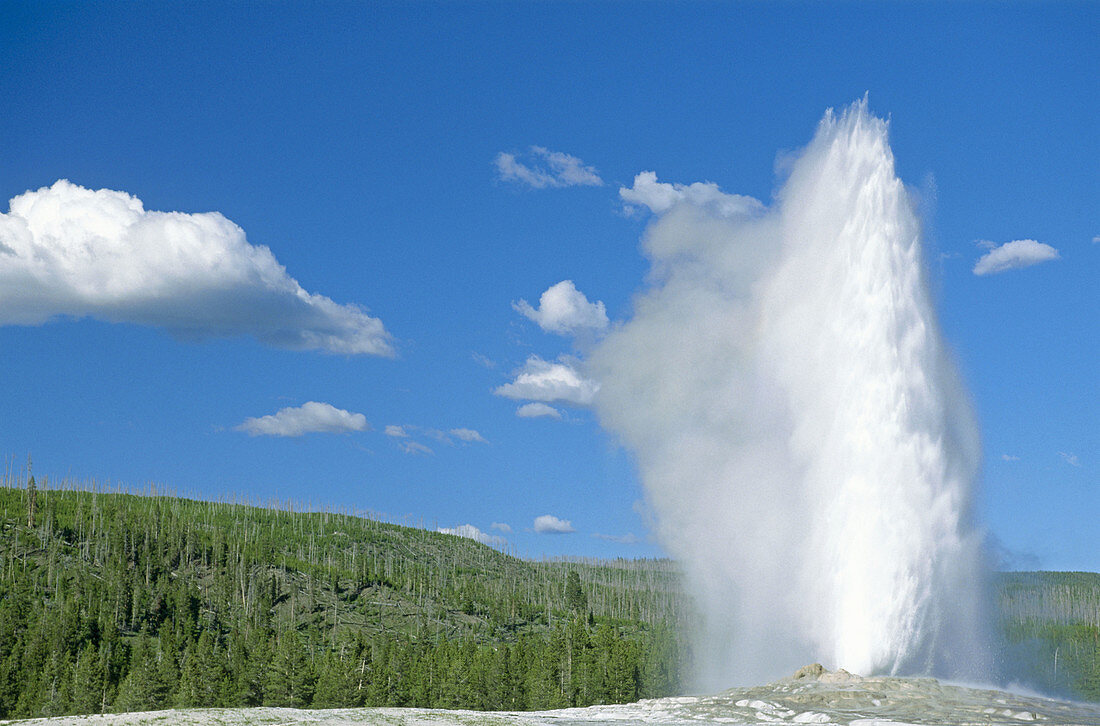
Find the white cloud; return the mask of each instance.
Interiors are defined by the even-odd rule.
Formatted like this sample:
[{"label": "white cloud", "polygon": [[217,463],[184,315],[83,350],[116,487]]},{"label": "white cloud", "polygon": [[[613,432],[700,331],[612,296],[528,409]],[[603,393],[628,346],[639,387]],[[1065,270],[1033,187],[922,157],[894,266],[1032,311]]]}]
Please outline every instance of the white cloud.
[{"label": "white cloud", "polygon": [[464,524],[451,528],[438,528],[438,532],[471,539],[486,545],[499,547],[507,544],[507,540],[502,537],[488,534],[482,531],[475,526],[468,524]]},{"label": "white cloud", "polygon": [[568,154],[551,151],[543,147],[531,146],[529,157],[529,165],[519,161],[515,155],[502,152],[497,155],[494,162],[501,180],[519,182],[535,188],[582,186],[601,186],[603,182],[594,167],[584,165],[580,159]]},{"label": "white cloud", "polygon": [[518,417],[527,418],[548,417],[558,419],[562,417],[560,411],[546,404],[537,402],[533,402],[522,405],[517,409],[516,414]]},{"label": "white cloud", "polygon": [[981,276],[999,273],[1014,269],[1025,268],[1042,262],[1059,259],[1060,255],[1056,249],[1049,245],[1029,239],[1011,241],[999,246],[986,242],[980,242],[979,246],[984,247],[990,251],[980,257],[973,269],[973,274]]},{"label": "white cloud", "polygon": [[1092,242],[1095,244],[1100,242],[1100,235],[1099,235],[1092,237]]},{"label": "white cloud", "polygon": [[638,544],[641,540],[631,532],[624,535],[612,535],[595,533],[591,536],[595,538],[616,543],[630,545]]},{"label": "white cloud", "polygon": [[534,529],[536,533],[545,534],[562,534],[576,532],[569,520],[563,520],[549,514],[536,517],[533,524]]},{"label": "white cloud", "polygon": [[320,432],[327,433],[342,433],[367,430],[368,424],[364,415],[336,408],[330,404],[311,401],[299,407],[289,407],[281,409],[277,413],[256,418],[249,418],[235,428],[252,436],[268,435],[272,436],[295,437],[308,433]]},{"label": "white cloud", "polygon": [[696,206],[709,208],[723,218],[755,214],[764,210],[764,205],[753,197],[723,193],[716,184],[709,182],[696,182],[689,185],[658,182],[656,172],[644,171],[635,176],[632,188],[621,187],[619,191],[620,198],[631,209],[640,206],[648,207],[654,214],[663,214],[681,201],[685,201]]},{"label": "white cloud", "polygon": [[1080,467],[1080,462],[1078,456],[1072,453],[1064,452],[1058,452],[1059,456],[1068,464],[1075,467]]},{"label": "white cloud", "polygon": [[434,451],[424,444],[410,440],[399,440],[398,445],[401,450],[408,454],[416,454],[433,455]]},{"label": "white cloud", "polygon": [[511,533],[512,529],[509,524],[497,522],[491,522],[490,528],[507,533]]},{"label": "white cloud", "polygon": [[609,324],[604,303],[600,300],[593,303],[589,302],[585,295],[577,289],[571,280],[564,280],[548,288],[540,297],[538,309],[533,308],[524,298],[513,304],[513,308],[539,325],[542,330],[563,335],[572,335],[583,329],[598,331],[605,330]]},{"label": "white cloud", "polygon": [[335,353],[392,356],[391,337],[382,324],[356,305],[340,305],[325,296],[306,292],[266,247],[249,244],[242,229],[217,212],[195,214],[146,211],[140,199],[120,191],[87,189],[62,179],[52,185],[11,198],[9,214],[0,214],[0,324],[38,325],[58,316],[86,317],[160,327],[178,337],[188,339],[250,335],[267,345],[296,350],[315,349]]},{"label": "white cloud", "polygon": [[449,430],[449,434],[465,442],[472,442],[489,443],[478,431],[466,428],[457,428]]},{"label": "white cloud", "polygon": [[492,369],[496,367],[496,363],[486,356],[477,352],[472,352],[471,357],[473,360],[483,367],[488,369]]},{"label": "white cloud", "polygon": [[1018,456],[1006,454],[1001,455],[1002,460],[1008,462],[1015,462],[1020,460],[1020,457]]},{"label": "white cloud", "polygon": [[446,432],[435,428],[425,427],[408,427],[416,429],[422,432],[426,435],[438,441],[449,445],[453,445],[453,443]]},{"label": "white cloud", "polygon": [[529,400],[545,402],[561,401],[583,406],[590,405],[600,385],[592,380],[584,378],[576,369],[574,361],[566,357],[559,358],[558,362],[548,362],[536,355],[531,355],[527,360],[523,368],[518,370],[513,382],[500,386],[494,390],[494,394],[518,400]]},{"label": "white cloud", "polygon": [[386,425],[383,434],[398,440],[397,446],[407,453],[433,454],[433,450],[423,444],[415,442],[409,437],[415,435],[426,436],[445,444],[454,446],[453,437],[468,443],[490,443],[478,431],[467,428],[455,428],[445,431],[439,429],[414,425]]}]

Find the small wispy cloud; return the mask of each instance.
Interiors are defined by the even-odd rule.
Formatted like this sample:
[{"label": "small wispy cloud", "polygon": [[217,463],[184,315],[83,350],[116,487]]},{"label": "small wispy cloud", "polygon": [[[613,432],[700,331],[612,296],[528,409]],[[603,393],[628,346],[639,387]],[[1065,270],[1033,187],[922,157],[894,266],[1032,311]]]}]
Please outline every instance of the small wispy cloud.
[{"label": "small wispy cloud", "polygon": [[398,443],[399,448],[406,453],[415,455],[419,454],[424,455],[433,455],[434,451],[429,447],[419,442],[405,439],[400,439]]},{"label": "small wispy cloud", "polygon": [[609,324],[605,306],[602,301],[590,302],[584,294],[577,289],[571,280],[564,280],[552,286],[541,294],[538,308],[534,308],[524,299],[512,304],[513,308],[537,324],[543,331],[564,335],[574,335],[583,330],[601,331],[606,330]]},{"label": "small wispy cloud", "polygon": [[563,520],[553,515],[548,514],[535,517],[533,524],[534,532],[542,534],[564,534],[576,532],[574,528],[569,520]]},{"label": "small wispy cloud", "polygon": [[592,537],[603,540],[613,542],[620,544],[631,545],[638,544],[641,540],[631,532],[623,535],[611,535],[598,533],[594,533]]},{"label": "small wispy cloud", "polygon": [[560,357],[557,362],[549,362],[536,355],[532,355],[527,360],[523,367],[515,372],[514,380],[495,389],[494,394],[516,400],[527,400],[548,403],[558,401],[584,406],[590,405],[599,389],[599,383],[584,377],[578,370],[579,362],[566,356]]},{"label": "small wispy cloud", "polygon": [[502,152],[495,157],[494,164],[501,180],[517,182],[538,189],[555,187],[588,186],[601,186],[603,182],[595,168],[584,164],[579,158],[565,153],[552,151],[540,146],[532,146],[522,161],[513,154]]},{"label": "small wispy cloud", "polygon": [[512,533],[512,527],[506,523],[497,522],[493,522],[490,524],[490,528],[496,530],[506,533]]},{"label": "small wispy cloud", "polygon": [[978,246],[989,250],[978,259],[973,269],[974,274],[980,276],[1002,273],[1010,270],[1026,268],[1040,263],[1061,258],[1059,252],[1051,246],[1031,239],[1009,241],[999,246],[987,241],[978,242]]},{"label": "small wispy cloud", "polygon": [[11,198],[9,213],[0,213],[0,324],[38,325],[60,316],[160,327],[178,338],[188,340],[249,335],[268,345],[285,349],[393,356],[392,340],[381,321],[354,304],[338,304],[327,297],[306,291],[279,263],[268,247],[250,244],[241,228],[219,213],[148,212],[139,198],[121,191],[88,189],[61,179],[52,185]]},{"label": "small wispy cloud", "polygon": [[1006,454],[1002,454],[1001,459],[1007,462],[1015,462],[1020,460],[1020,457],[1018,456]]},{"label": "small wispy cloud", "polygon": [[493,360],[482,354],[477,352],[471,352],[471,359],[486,369],[492,369],[496,367],[496,363]]},{"label": "small wispy cloud", "polygon": [[562,415],[559,410],[543,403],[537,402],[532,402],[523,405],[517,408],[516,415],[522,418],[534,418],[545,417],[557,419],[561,419]]},{"label": "small wispy cloud", "polygon": [[449,445],[453,445],[453,442],[450,438],[448,433],[439,429],[429,427],[409,426],[408,428],[417,430],[421,432],[425,435],[435,440]]},{"label": "small wispy cloud", "polygon": [[696,182],[689,185],[658,182],[656,173],[652,171],[644,171],[636,175],[631,188],[621,187],[618,194],[629,211],[641,206],[647,207],[654,214],[663,214],[683,200],[697,206],[710,208],[721,216],[730,217],[750,215],[764,211],[764,206],[759,200],[746,196],[722,192],[716,184],[709,182]]},{"label": "small wispy cloud", "polygon": [[1067,452],[1061,452],[1057,452],[1061,458],[1068,464],[1075,467],[1080,467],[1081,465],[1079,459],[1079,457],[1075,454]]},{"label": "small wispy cloud", "polygon": [[1008,571],[1015,570],[1032,571],[1041,569],[1042,564],[1040,558],[1032,553],[1012,548],[1007,545],[991,531],[986,536],[987,546],[995,564],[995,571]]},{"label": "small wispy cloud", "polygon": [[284,408],[273,414],[247,419],[234,429],[254,436],[268,436],[295,437],[310,433],[345,433],[365,430],[369,427],[364,414],[350,412],[325,403],[310,401],[299,407],[290,407]]},{"label": "small wispy cloud", "polygon": [[427,437],[444,444],[453,446],[456,438],[465,443],[490,443],[481,433],[474,429],[462,427],[445,431],[440,429],[409,424],[400,425],[390,424],[385,427],[383,433],[396,440],[397,446],[407,453],[434,453],[429,447],[412,441],[413,436]]},{"label": "small wispy cloud", "polygon": [[437,528],[438,532],[457,536],[473,540],[489,546],[500,547],[507,544],[507,540],[501,536],[492,535],[482,531],[474,525],[466,524],[451,528]]},{"label": "small wispy cloud", "polygon": [[478,431],[467,428],[457,428],[453,429],[450,429],[448,433],[461,441],[468,442],[489,443]]}]

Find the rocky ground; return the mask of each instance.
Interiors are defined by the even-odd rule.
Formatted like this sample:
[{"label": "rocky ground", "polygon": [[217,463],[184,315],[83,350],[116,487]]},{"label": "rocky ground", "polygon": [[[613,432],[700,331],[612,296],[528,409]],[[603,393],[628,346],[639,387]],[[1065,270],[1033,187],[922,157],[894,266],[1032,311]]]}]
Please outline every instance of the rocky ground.
[{"label": "rocky ground", "polygon": [[303,710],[274,708],[173,710],[141,713],[38,719],[19,723],[64,726],[183,724],[205,726],[370,724],[380,726],[645,726],[700,724],[830,724],[853,726],[950,725],[954,726],[1024,724],[1100,726],[1100,705],[1075,703],[945,684],[930,678],[861,677],[842,670],[831,672],[816,664],[800,669],[794,676],[763,686],[733,689],[713,696],[690,696],[648,700],[633,704],[570,709],[542,712],[487,712],[384,708],[321,710]]}]

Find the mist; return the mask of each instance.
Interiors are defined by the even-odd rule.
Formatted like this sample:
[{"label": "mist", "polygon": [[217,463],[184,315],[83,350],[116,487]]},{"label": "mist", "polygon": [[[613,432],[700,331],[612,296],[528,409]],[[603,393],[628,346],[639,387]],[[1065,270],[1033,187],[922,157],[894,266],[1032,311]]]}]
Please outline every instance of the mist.
[{"label": "mist", "polygon": [[654,214],[641,243],[652,269],[627,321],[617,324],[589,357],[590,371],[601,386],[594,402],[601,422],[633,454],[662,546],[682,563],[699,615],[693,646],[701,690],[774,680],[812,661],[862,674],[928,674],[957,679],[986,680],[990,670],[982,536],[972,509],[981,450],[975,416],[939,327],[926,276],[916,204],[896,174],[885,121],[871,115],[864,99],[838,114],[827,111],[810,143],[793,160],[770,207],[709,185],[662,185],[648,172],[620,194],[631,204],[646,204]]}]

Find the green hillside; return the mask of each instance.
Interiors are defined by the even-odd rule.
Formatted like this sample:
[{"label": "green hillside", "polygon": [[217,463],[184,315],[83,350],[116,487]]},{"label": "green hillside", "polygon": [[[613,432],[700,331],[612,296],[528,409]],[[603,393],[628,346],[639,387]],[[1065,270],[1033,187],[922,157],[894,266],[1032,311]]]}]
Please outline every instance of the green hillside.
[{"label": "green hillside", "polygon": [[997,585],[1002,623],[1008,647],[1006,658],[1011,664],[1010,670],[1025,683],[1055,693],[1100,702],[1100,574],[1077,572],[1000,572]]},{"label": "green hillside", "polygon": [[37,488],[33,507],[27,489],[4,487],[0,497],[0,716],[24,716],[205,705],[268,705],[319,706],[392,705],[524,709],[625,701],[674,693],[680,688],[680,647],[675,636],[681,590],[675,569],[667,562],[528,562],[468,539],[336,513],[314,513],[118,493]]},{"label": "green hillside", "polygon": [[[37,486],[33,499],[24,487],[0,487],[0,718],[189,706],[422,706],[520,710],[629,701],[679,693],[689,654],[677,634],[686,614],[678,570],[670,560],[528,562],[467,539],[350,515]],[[1024,681],[1064,695],[1100,700],[1100,574],[1039,572],[1000,574],[997,584],[1008,659]]]}]

